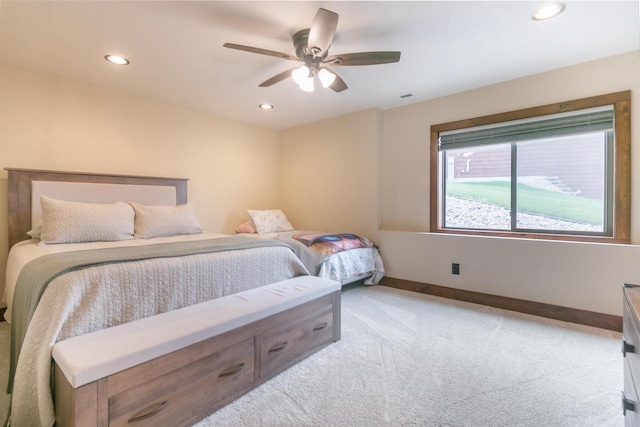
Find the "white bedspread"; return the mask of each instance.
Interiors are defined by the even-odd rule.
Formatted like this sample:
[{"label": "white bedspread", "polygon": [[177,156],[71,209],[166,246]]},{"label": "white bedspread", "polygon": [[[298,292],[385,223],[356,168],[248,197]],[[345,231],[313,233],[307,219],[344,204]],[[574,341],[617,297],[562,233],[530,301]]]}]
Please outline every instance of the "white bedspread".
[{"label": "white bedspread", "polygon": [[34,259],[48,254],[93,249],[129,246],[137,246],[178,241],[200,240],[228,236],[222,234],[206,232],[198,234],[167,237],[161,237],[147,240],[143,239],[105,242],[98,242],[67,244],[52,244],[42,246],[38,245],[39,240],[26,240],[18,243],[11,248],[8,256],[6,270],[6,282],[1,302],[7,305],[7,309],[4,315],[6,321],[11,322],[11,318],[13,295],[18,276],[24,265]]},{"label": "white bedspread", "polygon": [[316,275],[321,278],[339,281],[340,283],[345,284],[365,278],[363,283],[367,285],[377,285],[384,276],[385,271],[382,259],[377,249],[373,248],[356,248],[341,252],[332,255],[322,263]]},{"label": "white bedspread", "polygon": [[[53,280],[46,289],[30,323],[18,362],[13,391],[11,421],[14,426],[53,425],[55,419],[50,387],[51,349],[57,341],[191,305],[308,273],[294,253],[286,247],[270,247],[169,258],[153,259],[92,267],[68,273]],[[33,256],[28,252],[18,257],[23,266]],[[78,250],[77,245],[65,245],[65,249]],[[144,244],[144,241],[126,241],[125,244]],[[51,246],[49,250],[60,251],[62,246]],[[167,240],[155,240],[151,244]]]}]

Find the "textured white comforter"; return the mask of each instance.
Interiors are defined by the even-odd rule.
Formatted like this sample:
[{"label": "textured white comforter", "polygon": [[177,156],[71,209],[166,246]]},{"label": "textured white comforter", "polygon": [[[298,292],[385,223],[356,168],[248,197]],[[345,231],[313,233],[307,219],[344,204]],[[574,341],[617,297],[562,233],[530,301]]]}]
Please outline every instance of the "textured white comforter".
[{"label": "textured white comforter", "polygon": [[57,341],[146,317],[297,276],[309,273],[291,250],[285,247],[270,247],[169,258],[165,258],[104,265],[67,273],[53,280],[44,293],[28,329],[17,366],[12,399],[12,426],[38,425],[51,426],[55,419],[50,387],[51,349]]},{"label": "textured white comforter", "polygon": [[168,237],[162,237],[151,239],[126,240],[121,241],[60,244],[51,244],[47,245],[39,244],[39,240],[26,240],[18,243],[12,247],[8,255],[6,270],[6,281],[1,302],[7,305],[7,309],[4,315],[5,319],[10,323],[11,321],[12,303],[14,290],[19,274],[23,267],[30,261],[36,258],[49,254],[94,249],[134,246],[139,246],[152,244],[167,243],[178,241],[186,241],[201,240],[228,236],[223,234],[205,232],[197,234]]}]

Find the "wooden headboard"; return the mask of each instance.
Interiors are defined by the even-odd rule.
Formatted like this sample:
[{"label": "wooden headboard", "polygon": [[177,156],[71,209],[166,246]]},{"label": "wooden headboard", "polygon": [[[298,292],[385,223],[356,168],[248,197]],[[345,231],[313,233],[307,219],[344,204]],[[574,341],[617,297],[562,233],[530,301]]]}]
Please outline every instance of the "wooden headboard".
[{"label": "wooden headboard", "polygon": [[30,238],[26,233],[32,228],[32,183],[45,181],[73,183],[115,184],[175,187],[176,203],[178,205],[187,203],[187,179],[104,174],[75,172],[69,172],[6,168],[8,172],[8,229],[9,249],[17,242]]}]

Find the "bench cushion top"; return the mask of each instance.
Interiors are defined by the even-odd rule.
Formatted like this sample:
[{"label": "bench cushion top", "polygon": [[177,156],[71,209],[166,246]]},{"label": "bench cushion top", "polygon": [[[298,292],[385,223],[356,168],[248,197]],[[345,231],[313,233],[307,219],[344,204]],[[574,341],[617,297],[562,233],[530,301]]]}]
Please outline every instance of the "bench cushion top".
[{"label": "bench cushion top", "polygon": [[338,282],[311,276],[298,277],[223,297],[72,338],[56,343],[53,348],[53,357],[71,385],[76,388],[126,369],[237,328],[241,327],[342,289]]}]

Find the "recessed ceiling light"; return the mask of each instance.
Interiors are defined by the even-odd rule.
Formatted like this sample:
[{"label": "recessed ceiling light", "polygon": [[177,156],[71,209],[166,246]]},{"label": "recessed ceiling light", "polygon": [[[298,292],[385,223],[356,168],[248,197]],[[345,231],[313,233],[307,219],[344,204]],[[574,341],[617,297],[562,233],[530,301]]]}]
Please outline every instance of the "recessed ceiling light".
[{"label": "recessed ceiling light", "polygon": [[105,55],[104,58],[109,62],[118,65],[127,65],[131,62],[128,59],[121,56],[108,54],[110,55]]},{"label": "recessed ceiling light", "polygon": [[270,104],[262,103],[264,104],[259,104],[259,108],[263,110],[270,110],[274,108],[274,106]]},{"label": "recessed ceiling light", "polygon": [[554,17],[563,12],[566,6],[564,3],[556,3],[550,4],[536,10],[530,18],[535,21],[539,21],[549,19]]}]

